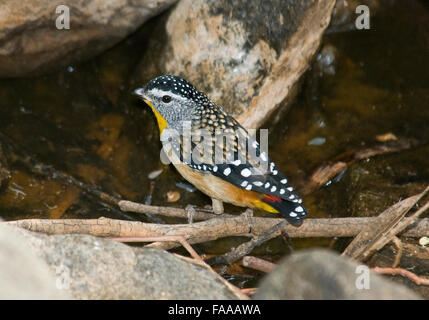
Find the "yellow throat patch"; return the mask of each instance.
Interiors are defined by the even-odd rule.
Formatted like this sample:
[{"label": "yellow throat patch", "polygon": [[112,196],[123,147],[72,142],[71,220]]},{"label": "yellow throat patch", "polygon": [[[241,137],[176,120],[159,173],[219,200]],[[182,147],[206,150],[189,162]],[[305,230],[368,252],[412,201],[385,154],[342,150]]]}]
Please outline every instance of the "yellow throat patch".
[{"label": "yellow throat patch", "polygon": [[144,98],[144,102],[149,105],[155,115],[155,116],[157,120],[160,132],[160,135],[164,129],[167,128],[167,123],[165,119],[153,106],[151,102],[145,99]]}]

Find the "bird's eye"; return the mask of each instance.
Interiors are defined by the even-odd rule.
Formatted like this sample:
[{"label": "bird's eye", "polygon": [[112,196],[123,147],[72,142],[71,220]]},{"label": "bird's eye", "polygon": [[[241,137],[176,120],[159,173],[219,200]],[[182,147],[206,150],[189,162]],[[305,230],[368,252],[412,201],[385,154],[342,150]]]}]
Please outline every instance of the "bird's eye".
[{"label": "bird's eye", "polygon": [[167,95],[165,95],[162,97],[162,101],[165,103],[167,103],[171,102],[171,96]]}]

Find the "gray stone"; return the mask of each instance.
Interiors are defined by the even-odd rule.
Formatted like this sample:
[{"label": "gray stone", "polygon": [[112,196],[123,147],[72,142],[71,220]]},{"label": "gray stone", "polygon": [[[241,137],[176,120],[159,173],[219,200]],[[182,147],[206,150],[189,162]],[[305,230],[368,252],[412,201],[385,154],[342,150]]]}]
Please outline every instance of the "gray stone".
[{"label": "gray stone", "polygon": [[137,248],[113,241],[86,235],[46,235],[38,233],[33,233],[22,229],[18,229],[34,253],[41,258],[60,276],[70,295],[76,299],[179,299],[183,300],[198,299],[234,299],[235,297],[223,283],[207,270],[196,265],[186,262],[170,253],[159,249]]},{"label": "gray stone", "polygon": [[221,105],[247,128],[257,128],[283,103],[292,99],[299,79],[308,66],[319,46],[322,34],[329,23],[332,9],[335,1],[331,0],[320,1],[312,0],[299,1],[293,0],[220,1],[216,0],[181,0],[153,31],[153,35],[138,71],[138,81],[145,83],[156,75],[164,73],[181,76],[190,81],[217,103]]},{"label": "gray stone", "polygon": [[0,299],[56,299],[69,298],[66,292],[57,288],[56,283],[56,279],[49,268],[43,260],[33,254],[21,235],[17,232],[15,228],[0,224]]},{"label": "gray stone", "polygon": [[369,279],[369,289],[358,289],[356,283],[363,284],[357,278],[363,274],[357,272],[359,264],[334,252],[326,250],[315,249],[303,251],[293,254],[280,262],[278,266],[267,276],[262,281],[254,299],[420,299],[420,297],[405,287],[392,282],[377,275],[371,273]]},{"label": "gray stone", "polygon": [[[92,57],[118,42],[135,30],[147,20],[178,0],[106,0],[102,1],[92,0],[2,0],[0,8],[0,77],[13,77],[43,72],[65,66],[71,63]],[[70,9],[70,30],[58,30],[55,23],[60,14],[56,12],[56,8],[60,5],[67,5]]]}]

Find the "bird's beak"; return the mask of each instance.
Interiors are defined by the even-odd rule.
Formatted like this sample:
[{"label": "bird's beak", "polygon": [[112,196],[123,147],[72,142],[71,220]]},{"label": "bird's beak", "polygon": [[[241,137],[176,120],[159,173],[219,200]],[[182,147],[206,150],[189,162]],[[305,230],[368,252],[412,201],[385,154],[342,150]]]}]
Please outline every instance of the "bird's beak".
[{"label": "bird's beak", "polygon": [[144,94],[144,88],[139,88],[135,89],[133,93],[144,101],[145,103],[150,104],[150,102],[146,97]]},{"label": "bird's beak", "polygon": [[134,94],[138,96],[143,98],[143,88],[138,88],[134,90]]}]

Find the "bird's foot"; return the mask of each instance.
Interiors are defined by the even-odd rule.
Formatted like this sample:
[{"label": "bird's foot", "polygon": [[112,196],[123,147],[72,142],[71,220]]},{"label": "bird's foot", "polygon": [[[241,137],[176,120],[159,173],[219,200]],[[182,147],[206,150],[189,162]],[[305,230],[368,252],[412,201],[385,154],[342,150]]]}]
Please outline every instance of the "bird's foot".
[{"label": "bird's foot", "polygon": [[248,221],[249,229],[249,233],[252,233],[253,225],[253,220],[252,222],[253,214],[253,210],[249,208],[247,208],[242,214],[242,216],[246,217]]},{"label": "bird's foot", "polygon": [[223,202],[220,200],[212,198],[212,208],[214,213],[218,215],[224,213],[224,211]]},{"label": "bird's foot", "polygon": [[191,224],[193,223],[193,218],[196,211],[196,206],[192,205],[187,205],[185,208],[186,214],[187,212],[188,223]]}]

